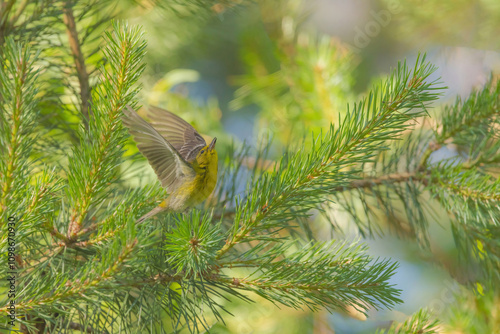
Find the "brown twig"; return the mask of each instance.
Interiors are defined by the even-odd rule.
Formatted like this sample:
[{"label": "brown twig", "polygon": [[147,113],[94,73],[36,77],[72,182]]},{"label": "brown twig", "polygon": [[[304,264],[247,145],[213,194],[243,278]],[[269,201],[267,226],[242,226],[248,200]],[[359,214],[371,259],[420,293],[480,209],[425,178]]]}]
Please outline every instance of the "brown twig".
[{"label": "brown twig", "polygon": [[415,172],[401,172],[403,173],[398,173],[383,175],[379,177],[375,178],[368,178],[360,180],[356,180],[352,182],[345,186],[336,187],[333,191],[336,192],[345,191],[355,189],[366,188],[387,183],[392,183],[405,182],[411,179],[416,180],[421,180],[423,175],[418,174]]},{"label": "brown twig", "polygon": [[[84,281],[77,280],[73,281],[67,280],[66,285],[67,289],[45,296],[37,300],[31,300],[23,301],[17,304],[16,308],[20,310],[25,310],[33,308],[34,305],[40,305],[49,304],[57,300],[62,300],[71,298],[75,296],[80,295],[89,290],[93,290],[102,283],[113,279],[114,275],[127,259],[137,245],[138,239],[133,239],[128,244],[123,247],[122,251],[115,261],[102,273],[92,279],[87,279]],[[8,311],[6,306],[0,308],[0,314]]]},{"label": "brown twig", "polygon": [[90,90],[89,77],[81,48],[72,8],[71,1],[66,1],[63,11],[63,21],[66,27],[66,31],[68,36],[69,44],[73,57],[75,61],[75,65],[80,86],[81,110],[84,117],[84,123],[87,128],[88,126],[89,116],[91,112],[90,107],[91,92]]},{"label": "brown twig", "polygon": [[[339,286],[334,283],[336,282],[315,283],[315,284],[293,282],[287,283],[270,282],[267,280],[250,280],[246,278],[231,278],[217,277],[215,280],[222,283],[230,285],[237,288],[244,289],[254,288],[268,290],[270,289],[287,291],[293,289],[311,291],[335,291],[339,289]],[[350,288],[363,289],[380,286],[380,283],[376,283],[353,284],[346,284],[346,287]]]}]

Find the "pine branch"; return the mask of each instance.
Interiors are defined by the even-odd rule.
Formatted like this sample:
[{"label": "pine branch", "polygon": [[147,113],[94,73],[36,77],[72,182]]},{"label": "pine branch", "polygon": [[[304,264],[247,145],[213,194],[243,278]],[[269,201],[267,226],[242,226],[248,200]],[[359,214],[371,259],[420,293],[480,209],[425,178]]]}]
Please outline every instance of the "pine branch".
[{"label": "pine branch", "polygon": [[[164,250],[160,258],[167,260],[157,264],[162,273],[171,272],[167,279],[177,278],[187,291],[194,285],[199,292],[208,295],[202,299],[208,302],[216,294],[216,290],[225,289],[233,296],[233,290],[245,290],[254,292],[273,302],[297,308],[308,308],[315,309],[322,307],[332,310],[345,308],[351,304],[363,312],[369,307],[391,307],[396,303],[400,302],[397,296],[399,292],[386,282],[398,265],[385,261],[374,261],[363,254],[364,248],[356,243],[350,245],[335,241],[323,243],[313,243],[303,246],[292,242],[280,241],[271,238],[265,243],[258,244],[247,252],[242,253],[231,261],[220,261],[216,259],[217,252],[222,246],[223,235],[219,224],[213,224],[212,218],[209,214],[202,215],[197,211],[192,211],[190,215],[177,215],[175,227],[165,237]],[[229,278],[222,268],[243,268],[253,268],[253,272],[246,277]],[[211,308],[215,313],[219,307],[214,304]]]},{"label": "pine branch", "polygon": [[202,217],[198,211],[192,211],[190,217],[179,219],[176,229],[173,229],[171,233],[167,234],[164,243],[165,251],[165,255],[169,258],[168,262],[176,272],[176,275],[182,272],[185,276],[197,278],[208,272],[215,263],[215,257],[220,244],[223,239],[219,225],[213,225],[211,219],[211,215],[206,214]]},{"label": "pine branch", "polygon": [[[144,52],[145,44],[139,29],[130,29],[125,25],[115,25],[113,34],[108,34],[106,54],[109,60],[109,67],[102,70],[102,84],[97,88],[94,101],[95,111],[87,130],[80,128],[81,145],[74,150],[69,162],[68,181],[65,188],[71,206],[70,215],[76,223],[66,236],[59,231],[57,221],[66,215],[65,204],[60,204],[62,182],[53,174],[43,172],[39,182],[36,178],[26,177],[27,172],[20,173],[21,168],[28,168],[18,161],[29,158],[29,144],[36,139],[36,132],[28,134],[22,126],[14,127],[14,139],[17,131],[21,131],[24,137],[19,152],[23,153],[14,165],[14,171],[25,178],[22,183],[25,187],[16,187],[22,190],[23,200],[9,207],[9,214],[19,211],[23,216],[23,224],[18,228],[17,241],[23,245],[22,257],[18,258],[24,269],[17,282],[18,286],[23,288],[16,296],[21,302],[16,305],[23,330],[35,329],[39,331],[49,327],[62,328],[73,318],[85,313],[82,308],[95,303],[86,299],[86,295],[98,296],[96,292],[117,287],[115,277],[126,271],[121,267],[131,257],[138,240],[127,219],[131,204],[108,208],[104,213],[112,213],[115,208],[118,214],[86,229],[79,228],[89,212],[99,211],[106,195],[111,194],[110,185],[116,178],[116,167],[120,161],[122,147],[126,137],[121,127],[120,114],[122,107],[127,104],[133,104],[132,100],[137,93],[133,86],[144,67],[141,63]],[[14,96],[24,94],[18,99],[28,106],[21,105],[13,111],[14,119],[32,123],[35,115],[29,108],[36,88],[32,79],[26,80],[29,86],[2,92],[5,97],[2,102],[12,101],[13,106],[18,106]],[[82,248],[83,243],[80,238],[85,238],[92,229],[98,229],[101,235],[117,226],[112,237],[104,238]],[[6,54],[14,70],[33,69],[33,64],[20,66],[18,62],[30,55],[17,50]],[[2,105],[1,125],[6,128],[13,122],[3,110],[10,110]],[[1,81],[15,84],[18,80],[10,80],[14,72],[6,74],[2,72]],[[83,266],[83,261],[90,259],[100,259],[97,252],[106,258],[98,265],[91,262]],[[16,116],[21,107],[33,113]],[[81,304],[67,308],[76,299],[80,299]],[[87,327],[88,320],[76,321]],[[95,328],[103,328],[99,320]],[[71,309],[79,311],[70,316]],[[117,317],[112,311],[109,319]],[[4,298],[1,306],[8,305]],[[9,171],[7,164],[0,165]],[[6,244],[2,237],[2,248]],[[9,86],[2,84],[0,89]],[[114,307],[110,300],[109,307]]]},{"label": "pine branch", "polygon": [[475,169],[463,170],[460,164],[454,165],[443,163],[433,173],[433,182],[429,185],[429,189],[452,218],[453,235],[460,255],[470,264],[477,262],[481,264],[480,269],[473,271],[477,279],[485,280],[492,285],[497,284],[500,280],[500,211],[498,205],[500,199],[498,195],[500,181]]},{"label": "pine branch", "polygon": [[488,175],[484,175],[476,169],[471,169],[463,170],[462,165],[452,166],[443,164],[432,170],[432,191],[437,194],[442,194],[439,196],[446,198],[453,196],[465,198],[469,201],[488,203],[494,204],[500,201],[500,179]]},{"label": "pine branch", "polygon": [[366,311],[368,307],[378,308],[379,306],[390,307],[401,301],[396,297],[400,293],[385,281],[392,275],[397,266],[386,261],[375,262],[361,254],[365,250],[356,244],[349,245],[334,241],[303,246],[298,250],[280,260],[274,260],[272,255],[266,260],[260,259],[256,260],[261,262],[261,266],[245,278],[215,278],[219,281],[230,284],[236,288],[254,292],[274,303],[278,302],[290,307],[299,308],[307,307],[313,310],[323,307],[330,310],[345,309],[348,305],[352,305],[362,312]]},{"label": "pine branch", "polygon": [[[108,58],[111,73],[102,70],[102,86],[97,88],[93,110],[96,114],[89,124],[89,133],[81,132],[82,146],[73,152],[73,158],[70,162],[69,189],[69,195],[72,200],[73,208],[70,225],[68,229],[68,237],[74,238],[80,230],[91,206],[101,202],[109,189],[107,185],[113,181],[115,167],[120,157],[120,153],[126,137],[119,117],[122,109],[125,105],[131,103],[137,91],[132,88],[137,81],[145,66],[141,62],[144,55],[145,43],[142,38],[142,34],[139,29],[115,25],[115,34],[107,33],[106,42],[108,47],[103,51]],[[88,166],[83,171],[81,166]],[[91,140],[98,137],[97,141]]]},{"label": "pine branch", "polygon": [[[426,114],[425,105],[438,98],[436,83],[426,83],[425,81],[435,68],[424,62],[426,57],[418,60],[414,70],[410,71],[405,64],[400,64],[381,89],[370,93],[368,98],[356,105],[352,111],[347,113],[337,129],[331,128],[328,133],[314,141],[311,153],[287,153],[273,173],[265,174],[248,196],[247,200],[237,207],[234,228],[225,245],[219,252],[217,259],[221,258],[238,243],[258,239],[255,229],[264,230],[272,226],[277,227],[293,218],[307,215],[307,211],[322,202],[333,189],[337,189],[356,177],[357,170],[343,172],[346,168],[372,161],[377,151],[387,149],[385,142],[389,139],[394,139],[405,129],[410,126],[407,120]],[[291,215],[287,208],[297,206],[300,210]]]},{"label": "pine branch", "polygon": [[355,189],[366,188],[371,188],[380,185],[385,185],[395,183],[407,182],[411,180],[418,180],[423,179],[421,175],[414,172],[401,172],[397,173],[382,175],[377,177],[369,178],[364,178],[361,180],[356,180],[344,186],[338,187],[335,189],[333,189],[333,192],[350,191]]},{"label": "pine branch", "polygon": [[[355,181],[344,188],[338,187],[343,193],[336,196],[336,200],[352,216],[362,233],[373,233],[374,224],[365,225],[367,221],[382,221],[387,218],[403,236],[415,238],[423,244],[428,244],[426,231],[429,223],[426,216],[432,215],[434,209],[429,204],[428,192],[438,200],[451,218],[455,242],[462,257],[470,264],[479,261],[487,273],[480,274],[495,281],[500,276],[499,271],[500,246],[495,242],[498,229],[499,214],[496,205],[500,199],[498,195],[498,180],[483,171],[469,162],[461,162],[454,158],[430,165],[428,161],[429,157],[440,145],[432,138],[410,137],[405,139],[402,149],[396,148],[387,159],[382,153],[374,165],[368,166],[366,176],[363,180]],[[473,127],[468,130],[467,126],[492,126],[484,122],[491,123],[491,119],[485,118],[476,123],[463,125],[460,120],[458,126],[460,130],[454,133],[455,139],[475,133],[485,135],[484,131]],[[481,94],[487,106],[495,105],[497,97],[496,88],[486,88]],[[394,209],[398,196],[406,211],[404,218]],[[460,104],[450,109],[464,116],[464,110]],[[355,200],[359,200],[363,206],[364,216],[360,213],[359,206]],[[477,93],[473,93],[469,101],[476,101]],[[484,146],[478,156],[485,157]],[[401,173],[410,177],[405,181],[404,176],[400,179]],[[488,117],[495,113],[488,109]],[[401,169],[403,160],[407,166]],[[475,142],[469,139],[469,144]],[[405,219],[410,223],[405,225]],[[384,216],[376,214],[382,212]],[[474,102],[474,106],[480,105]]]},{"label": "pine branch", "polygon": [[482,90],[472,92],[468,98],[463,102],[458,98],[454,105],[446,108],[441,117],[441,121],[442,127],[435,130],[436,136],[436,142],[438,146],[443,145],[448,142],[452,142],[457,145],[461,149],[465,149],[467,161],[464,165],[464,168],[494,166],[500,161],[500,142],[498,134],[498,128],[500,125],[500,81],[495,82],[492,77]]},{"label": "pine branch", "polygon": [[[1,112],[0,125],[2,129],[0,136],[0,151],[2,158],[2,164],[0,164],[0,215],[3,215],[12,202],[17,200],[15,192],[22,189],[16,190],[13,185],[26,177],[28,171],[29,155],[33,142],[37,139],[29,136],[36,123],[37,114],[35,110],[38,101],[35,97],[37,90],[35,83],[38,73],[34,66],[37,56],[33,56],[30,48],[23,48],[12,40],[8,38],[4,52],[0,59],[2,64],[0,71],[0,104]],[[11,216],[16,211],[10,211]],[[5,224],[5,218],[1,224]]]},{"label": "pine branch", "polygon": [[431,171],[423,166],[421,157],[426,154],[429,148],[428,144],[431,139],[424,130],[418,130],[404,136],[400,141],[392,142],[389,151],[383,148],[378,151],[373,162],[366,163],[358,168],[364,172],[358,174],[360,178],[343,187],[339,187],[332,193],[333,197],[332,203],[324,203],[323,208],[324,217],[331,223],[333,228],[339,229],[333,209],[341,208],[352,217],[362,236],[372,236],[384,233],[385,222],[391,230],[402,237],[417,239],[422,245],[428,245],[427,227],[429,223],[428,218],[428,211],[432,212],[427,203],[429,202],[426,187],[431,181]]},{"label": "pine branch", "polygon": [[[137,244],[137,239],[132,242],[124,246],[120,253],[116,258],[116,260],[109,265],[100,266],[100,269],[93,266],[92,270],[88,270],[88,268],[78,271],[74,281],[66,280],[62,282],[54,281],[47,282],[42,290],[51,291],[45,295],[39,293],[35,294],[36,298],[30,299],[20,298],[20,302],[16,304],[16,308],[20,311],[30,311],[36,308],[44,305],[48,305],[49,309],[54,308],[54,303],[63,303],[67,300],[77,296],[81,296],[93,290],[98,290],[99,285],[105,285],[108,281],[113,279],[115,274],[120,270],[124,263],[131,254],[134,248]],[[1,307],[0,312],[7,312],[7,307]],[[24,294],[29,295],[31,291],[23,291]],[[108,258],[113,259],[114,255]]]},{"label": "pine branch", "polygon": [[120,224],[116,222],[126,222],[128,217],[133,217],[138,207],[136,204],[137,198],[142,198],[141,205],[148,206],[158,202],[158,198],[164,198],[164,189],[157,186],[141,188],[122,194],[117,194],[111,197],[121,199],[118,203],[115,201],[110,201],[107,203],[108,209],[101,214],[106,217],[103,220],[92,223],[87,227],[80,230],[77,234],[74,240],[70,240],[64,246],[75,248],[84,248],[103,244],[114,239],[118,235],[127,227],[126,224]]},{"label": "pine branch", "polygon": [[459,136],[455,140],[460,138],[460,135],[466,135],[472,131],[479,132],[483,127],[488,125],[492,118],[496,118],[500,112],[500,81],[494,82],[491,78],[482,90],[471,93],[469,97],[463,102],[458,98],[454,105],[448,106],[442,114],[440,122],[441,126],[436,132],[436,137],[437,143],[443,145],[447,139],[453,138]]}]

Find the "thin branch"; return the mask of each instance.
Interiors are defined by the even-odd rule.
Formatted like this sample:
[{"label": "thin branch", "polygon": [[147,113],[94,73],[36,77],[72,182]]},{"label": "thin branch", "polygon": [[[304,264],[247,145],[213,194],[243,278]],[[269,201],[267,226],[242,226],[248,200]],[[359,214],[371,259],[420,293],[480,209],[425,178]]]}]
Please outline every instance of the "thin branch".
[{"label": "thin branch", "polygon": [[[247,289],[246,286],[261,289],[271,289],[287,291],[293,289],[309,291],[337,291],[339,288],[338,284],[334,284],[333,282],[311,284],[294,282],[284,283],[271,282],[268,280],[262,280],[258,279],[254,280],[250,280],[243,278],[236,278],[228,279],[230,278],[217,277],[215,280],[219,282],[231,285],[231,286],[242,289]],[[375,283],[353,284],[346,284],[346,286],[350,288],[361,289],[376,287],[380,286],[380,283],[374,282]],[[215,279],[212,276],[211,280]]]},{"label": "thin branch", "polygon": [[75,65],[80,86],[81,109],[84,119],[85,126],[88,127],[89,114],[91,113],[90,106],[91,93],[89,81],[89,77],[80,44],[74,16],[70,1],[67,1],[63,10],[63,20],[66,27],[66,31],[68,36],[69,44],[73,57],[75,61]]},{"label": "thin branch", "polygon": [[113,238],[121,231],[125,228],[125,224],[114,229],[109,231],[104,234],[91,239],[85,241],[75,242],[72,244],[68,244],[68,247],[79,247],[83,248],[103,243],[104,241],[109,240]]},{"label": "thin branch", "polygon": [[375,186],[387,183],[393,183],[406,182],[410,180],[421,180],[423,175],[415,172],[407,173],[409,172],[399,173],[389,174],[374,178],[368,178],[360,180],[356,180],[345,186],[338,187],[332,191],[334,192],[341,191],[347,191],[355,189],[365,188],[369,188]]},{"label": "thin branch", "polygon": [[[57,300],[62,300],[71,298],[77,295],[81,295],[88,291],[96,290],[101,283],[113,279],[115,274],[120,268],[133,251],[139,240],[135,239],[128,244],[127,243],[115,262],[104,272],[99,276],[92,280],[87,280],[83,282],[77,280],[75,281],[66,281],[65,285],[70,288],[65,291],[57,292],[49,296],[36,300],[31,299],[25,302],[21,302],[15,306],[20,310],[25,310],[33,308],[34,305],[39,305],[50,304]],[[0,308],[0,313],[7,312],[7,306],[5,306]]]}]

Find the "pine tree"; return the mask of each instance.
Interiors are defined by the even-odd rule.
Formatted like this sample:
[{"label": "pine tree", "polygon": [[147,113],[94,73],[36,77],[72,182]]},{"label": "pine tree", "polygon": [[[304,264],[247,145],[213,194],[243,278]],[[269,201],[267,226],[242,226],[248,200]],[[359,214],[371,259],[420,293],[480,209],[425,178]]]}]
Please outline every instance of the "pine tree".
[{"label": "pine tree", "polygon": [[[499,192],[498,169],[500,146],[497,136],[500,86],[494,79],[463,102],[459,99],[434,117],[435,124],[428,124],[429,112],[445,87],[431,76],[436,68],[420,55],[414,63],[400,62],[388,77],[375,84],[361,100],[345,108],[333,101],[350,89],[336,85],[331,69],[335,65],[347,77],[348,53],[321,37],[300,37],[292,23],[288,34],[277,34],[274,40],[290,53],[279,54],[280,70],[263,75],[250,70],[261,65],[256,57],[248,57],[248,74],[239,78],[240,87],[232,106],[254,103],[262,107],[264,119],[275,108],[282,108],[287,116],[303,108],[310,117],[312,131],[270,159],[279,146],[264,142],[257,148],[235,143],[221,162],[217,189],[206,204],[181,214],[165,213],[140,226],[134,221],[167,195],[158,183],[132,187],[124,167],[136,158],[125,153],[131,141],[120,119],[124,106],[139,107],[140,77],[145,69],[146,39],[142,28],[122,22],[103,29],[115,14],[106,0],[88,12],[90,2],[43,2],[14,4],[3,9],[0,43],[0,217],[2,254],[7,255],[0,269],[1,277],[15,277],[2,288],[1,314],[11,314],[10,300],[15,300],[15,327],[6,316],[2,329],[17,329],[25,333],[81,332],[128,333],[205,332],[232,315],[227,301],[252,301],[257,295],[279,306],[332,312],[353,309],[365,314],[371,309],[393,309],[401,302],[399,289],[389,282],[399,265],[394,260],[370,258],[366,245],[357,240],[319,238],[309,226],[313,212],[329,221],[333,232],[341,229],[336,212],[343,209],[352,219],[362,236],[372,236],[389,231],[402,237],[417,240],[423,248],[427,247],[429,226],[438,220],[433,213],[437,204],[451,221],[455,243],[465,268],[473,267],[475,276],[467,280],[448,318],[438,323],[427,310],[420,310],[403,324],[393,324],[388,333],[436,333],[446,320],[452,326],[466,311],[483,315],[496,307],[500,268]],[[461,156],[445,160],[433,160],[434,151],[452,143],[460,149]],[[217,12],[234,5],[228,1],[215,8],[201,3],[192,3],[193,14]],[[477,318],[475,328],[495,330],[495,320]],[[46,39],[50,34],[67,35],[67,42]],[[324,115],[335,121],[324,132]],[[70,71],[70,80],[59,80]],[[12,285],[16,297],[8,297]],[[94,38],[102,32],[102,43]]]}]

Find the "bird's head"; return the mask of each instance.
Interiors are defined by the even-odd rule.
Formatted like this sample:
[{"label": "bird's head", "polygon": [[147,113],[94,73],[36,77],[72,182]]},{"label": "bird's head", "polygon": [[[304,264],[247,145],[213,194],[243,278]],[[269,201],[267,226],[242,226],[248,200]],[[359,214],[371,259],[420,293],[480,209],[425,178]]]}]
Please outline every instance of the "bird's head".
[{"label": "bird's head", "polygon": [[198,153],[196,157],[196,161],[201,168],[205,168],[209,165],[214,162],[217,163],[217,153],[215,149],[215,146],[217,138],[214,138],[210,144],[202,148]]}]

